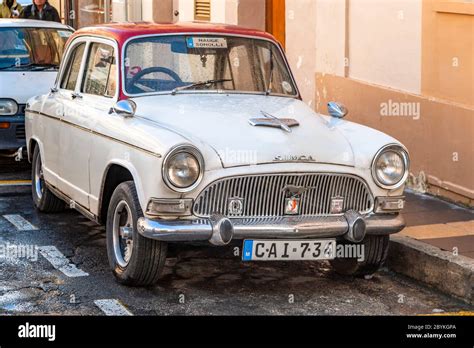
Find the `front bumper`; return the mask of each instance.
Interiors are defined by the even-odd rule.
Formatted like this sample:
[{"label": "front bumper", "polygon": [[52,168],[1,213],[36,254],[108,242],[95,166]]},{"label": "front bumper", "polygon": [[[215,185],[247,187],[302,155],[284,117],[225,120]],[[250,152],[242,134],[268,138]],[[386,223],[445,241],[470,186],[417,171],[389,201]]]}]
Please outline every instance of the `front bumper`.
[{"label": "front bumper", "polygon": [[[249,219],[229,219],[222,217],[213,217],[209,219],[177,220],[157,220],[145,218],[140,218],[138,222],[138,233],[147,238],[169,242],[202,241],[211,241],[212,244],[225,245],[232,239],[301,239],[335,237],[344,237],[350,241],[354,218],[348,215],[340,216],[300,217],[261,218]],[[363,220],[364,234],[385,235],[399,232],[406,226],[402,214],[375,214],[364,217],[360,215],[356,218]],[[231,221],[233,231],[230,238],[226,237],[223,243],[213,243],[223,226],[215,224],[224,220]],[[231,232],[224,231],[226,235]],[[229,229],[228,225],[224,226]]]},{"label": "front bumper", "polygon": [[25,145],[25,121],[23,115],[16,116],[10,116],[6,117],[4,116],[0,117],[0,122],[4,123],[8,122],[10,124],[8,128],[4,129],[0,129],[0,150],[16,150],[21,147]]}]

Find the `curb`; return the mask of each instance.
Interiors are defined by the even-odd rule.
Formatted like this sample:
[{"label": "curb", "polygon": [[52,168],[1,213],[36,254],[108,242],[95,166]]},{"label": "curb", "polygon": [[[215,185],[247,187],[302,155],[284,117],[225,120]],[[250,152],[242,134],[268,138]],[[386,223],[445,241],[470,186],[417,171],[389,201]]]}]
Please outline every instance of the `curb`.
[{"label": "curb", "polygon": [[390,238],[390,248],[386,266],[396,272],[427,284],[442,292],[457,298],[469,304],[474,304],[474,260],[470,258],[460,255],[456,256],[451,253],[409,237],[392,235]]}]

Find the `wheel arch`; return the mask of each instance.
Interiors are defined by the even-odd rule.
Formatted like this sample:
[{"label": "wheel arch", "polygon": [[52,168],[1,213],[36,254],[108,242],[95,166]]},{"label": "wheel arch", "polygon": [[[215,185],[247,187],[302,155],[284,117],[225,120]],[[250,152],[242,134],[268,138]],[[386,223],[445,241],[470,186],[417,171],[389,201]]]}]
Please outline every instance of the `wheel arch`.
[{"label": "wheel arch", "polygon": [[107,166],[102,179],[98,211],[98,218],[99,222],[104,223],[106,222],[107,212],[110,200],[116,187],[122,183],[128,181],[132,181],[134,182],[140,204],[143,210],[144,204],[143,190],[141,188],[141,182],[139,179],[138,173],[134,167],[129,163],[121,161],[113,161],[107,165]]},{"label": "wheel arch", "polygon": [[34,151],[36,147],[36,146],[40,146],[39,148],[40,154],[42,153],[40,143],[37,139],[32,137],[28,142],[27,144],[27,148],[28,162],[32,164]]}]

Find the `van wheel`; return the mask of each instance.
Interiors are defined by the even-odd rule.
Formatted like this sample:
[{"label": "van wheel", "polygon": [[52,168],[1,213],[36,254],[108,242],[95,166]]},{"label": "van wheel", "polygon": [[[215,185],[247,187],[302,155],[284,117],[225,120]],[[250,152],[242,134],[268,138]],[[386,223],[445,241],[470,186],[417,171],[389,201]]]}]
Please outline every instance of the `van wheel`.
[{"label": "van wheel", "polygon": [[167,243],[145,238],[138,233],[137,226],[137,220],[144,215],[139,203],[135,186],[133,181],[127,181],[119,185],[115,190],[112,195],[108,209],[106,226],[107,242],[107,248],[109,263],[118,282],[130,286],[148,286],[156,284],[162,273],[165,264],[167,251]]},{"label": "van wheel", "polygon": [[34,203],[38,210],[45,213],[52,213],[61,211],[65,209],[65,203],[60,199],[53,194],[47,187],[44,180],[41,155],[39,150],[39,146],[35,146],[33,157],[32,166],[32,195]]},{"label": "van wheel", "polygon": [[382,236],[372,235],[367,235],[361,243],[364,248],[364,260],[359,262],[357,258],[337,258],[330,261],[331,265],[336,272],[343,275],[364,276],[370,276],[379,270],[385,262],[387,258],[389,246],[389,236],[387,235]]}]

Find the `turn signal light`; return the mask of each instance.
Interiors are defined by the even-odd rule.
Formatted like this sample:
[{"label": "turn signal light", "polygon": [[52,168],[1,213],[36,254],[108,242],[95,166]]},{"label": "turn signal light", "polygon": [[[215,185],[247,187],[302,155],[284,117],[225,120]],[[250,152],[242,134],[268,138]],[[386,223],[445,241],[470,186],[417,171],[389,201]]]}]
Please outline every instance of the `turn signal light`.
[{"label": "turn signal light", "polygon": [[0,129],[6,129],[10,128],[10,122],[0,122]]}]

